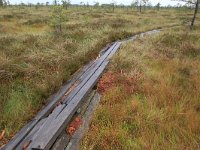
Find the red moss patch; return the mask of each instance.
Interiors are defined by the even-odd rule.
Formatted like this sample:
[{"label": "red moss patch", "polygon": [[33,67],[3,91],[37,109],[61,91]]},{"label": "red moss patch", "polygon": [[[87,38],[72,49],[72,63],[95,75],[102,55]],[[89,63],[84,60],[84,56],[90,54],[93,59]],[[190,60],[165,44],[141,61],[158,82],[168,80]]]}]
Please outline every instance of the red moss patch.
[{"label": "red moss patch", "polygon": [[112,88],[112,87],[117,86],[119,85],[123,87],[126,92],[130,94],[136,92],[138,90],[137,81],[135,77],[131,76],[127,76],[121,73],[117,73],[109,71],[110,72],[107,72],[103,75],[98,84],[98,86],[97,86],[100,93],[103,93],[107,91]]},{"label": "red moss patch", "polygon": [[80,117],[76,117],[70,124],[67,129],[67,133],[72,136],[76,131],[78,129],[80,129],[78,128],[82,125],[82,121]]},{"label": "red moss patch", "polygon": [[113,72],[109,71],[110,72],[106,72],[99,81],[98,84],[98,89],[100,93],[103,93],[112,87],[116,84],[117,78],[115,74]]}]

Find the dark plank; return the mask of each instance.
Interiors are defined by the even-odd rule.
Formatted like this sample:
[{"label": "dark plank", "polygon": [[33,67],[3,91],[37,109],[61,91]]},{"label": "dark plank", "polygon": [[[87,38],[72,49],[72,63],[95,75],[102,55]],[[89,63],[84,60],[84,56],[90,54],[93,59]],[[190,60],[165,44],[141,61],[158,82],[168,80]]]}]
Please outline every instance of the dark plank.
[{"label": "dark plank", "polygon": [[[74,98],[73,96],[73,100],[69,102],[69,103],[66,107],[59,115],[54,121],[53,123],[46,128],[40,131],[43,131],[39,133],[35,136],[35,139],[31,144],[30,143],[29,149],[45,149],[45,150],[50,148],[56,139],[64,129],[67,123],[69,123],[70,120],[76,111],[80,106],[81,100],[85,98],[90,91],[94,86],[100,77],[103,72],[109,61],[106,57],[103,57],[103,59],[100,66],[92,75],[90,79],[85,83],[84,88],[81,88],[78,93]],[[117,43],[117,45],[115,45],[114,50],[115,51],[119,48],[120,44],[121,43]],[[109,56],[110,52],[112,56],[111,50],[108,54]]]},{"label": "dark plank", "polygon": [[[65,104],[62,104],[60,105],[54,109],[52,113],[46,118],[45,117],[46,120],[43,125],[42,125],[38,131],[39,133],[41,129],[44,128],[48,127],[50,123],[51,124],[53,120],[54,122],[54,118],[55,120],[56,118],[65,107]],[[34,139],[35,138],[31,139],[34,140]]]},{"label": "dark plank", "polygon": [[34,140],[34,133],[35,135],[38,131],[39,133],[41,128],[46,128],[57,116],[63,109],[66,106],[64,105],[59,105],[59,106],[55,108],[51,114],[50,114],[48,118],[43,119],[35,125],[35,126],[32,130],[26,137],[17,147],[16,149],[18,150],[22,149],[24,144]]},{"label": "dark plank", "polygon": [[67,82],[67,84],[60,89],[62,90],[60,90],[55,94],[51,96],[49,101],[50,101],[46,107],[39,112],[35,118],[38,119],[40,119],[48,116],[49,113],[54,109],[57,104],[57,103],[64,95],[77,80],[78,82],[79,78],[81,78],[86,72],[87,74],[88,69],[94,64],[94,61],[91,61],[90,63],[85,66],[84,66],[82,70],[78,70],[77,74],[76,72],[73,78]]},{"label": "dark plank", "polygon": [[[82,116],[82,122],[83,122],[81,126],[75,133],[71,138],[69,144],[65,150],[76,150],[80,149],[79,147],[79,143],[84,135],[89,129],[89,124],[91,120],[92,116],[92,115],[94,112],[100,101],[100,94],[99,94],[96,92],[94,96],[92,98],[90,102],[83,115]],[[58,148],[57,150],[59,150]]]},{"label": "dark plank", "polygon": [[56,142],[56,144],[55,142],[51,148],[51,150],[64,150],[69,142],[70,140],[70,136],[65,132],[67,131],[63,131],[59,136]]},{"label": "dark plank", "polygon": [[[66,130],[62,131],[62,132],[56,140],[51,148],[51,150],[64,150],[67,146],[72,137],[71,136],[67,134]],[[80,109],[80,114],[78,115],[84,114],[88,106],[93,99],[96,92],[93,89],[91,93],[90,91],[90,94],[89,94],[81,105],[79,109]],[[72,117],[74,118],[77,114],[76,114]]]},{"label": "dark plank", "polygon": [[86,76],[83,76],[84,80],[82,80],[82,82],[78,85],[80,86],[78,86],[74,89],[70,95],[67,95],[69,96],[65,98],[64,103],[67,103],[68,104],[78,92],[84,85],[89,79],[95,71],[102,63],[112,51],[115,47],[116,47],[117,43],[115,43],[108,49],[110,50],[108,50],[97,60],[95,65],[91,68],[90,67],[90,71],[89,69],[88,72]]},{"label": "dark plank", "polygon": [[[74,100],[69,103],[63,111],[58,117],[59,118],[55,119],[49,127],[45,129],[43,129],[43,131],[34,138],[35,140],[31,143],[29,148],[32,149],[45,149],[45,150],[50,148],[56,139],[59,135],[64,129],[66,125],[66,123],[67,125],[78,107],[80,102],[80,99],[84,98],[84,97],[95,82],[89,86],[87,85],[86,84],[87,88],[83,88],[79,91],[83,94],[82,89],[87,89],[83,92],[86,94],[82,95],[77,95]],[[97,80],[97,77],[95,77],[93,78]],[[93,82],[89,82],[87,83],[91,83]],[[103,71],[101,70],[100,70],[101,72]]]},{"label": "dark plank", "polygon": [[18,144],[20,143],[25,136],[29,133],[31,129],[33,129],[35,125],[38,121],[39,120],[35,120],[35,119],[31,121],[22,128],[13,138],[14,139],[11,139],[9,143],[2,148],[1,150],[13,150],[17,145]]},{"label": "dark plank", "polygon": [[46,120],[46,118],[41,120],[37,123],[37,124],[26,137],[23,141],[22,140],[16,148],[16,150],[22,150],[25,144],[29,143],[32,139],[32,138],[34,135],[36,133]]}]

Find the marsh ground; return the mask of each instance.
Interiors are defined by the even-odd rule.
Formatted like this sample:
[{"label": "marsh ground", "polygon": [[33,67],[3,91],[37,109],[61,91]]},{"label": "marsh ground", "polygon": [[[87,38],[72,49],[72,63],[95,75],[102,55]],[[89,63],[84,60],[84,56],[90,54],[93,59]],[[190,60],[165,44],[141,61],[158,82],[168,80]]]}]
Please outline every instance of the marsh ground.
[{"label": "marsh ground", "polygon": [[98,53],[107,43],[133,35],[136,33],[165,26],[170,26],[176,24],[183,24],[188,21],[188,17],[191,17],[192,10],[168,10],[164,9],[160,11],[150,10],[140,13],[134,10],[128,10],[118,9],[113,13],[112,11],[105,9],[81,8],[72,8],[63,11],[65,20],[62,24],[62,33],[56,33],[49,25],[52,19],[52,8],[42,7],[38,8],[20,7],[9,7],[0,10],[0,97],[0,131],[5,130],[6,132],[4,139],[0,145],[15,134],[24,124],[32,118],[35,114],[46,102],[47,98],[59,88],[63,83],[69,79],[71,75],[83,65],[98,55]]}]

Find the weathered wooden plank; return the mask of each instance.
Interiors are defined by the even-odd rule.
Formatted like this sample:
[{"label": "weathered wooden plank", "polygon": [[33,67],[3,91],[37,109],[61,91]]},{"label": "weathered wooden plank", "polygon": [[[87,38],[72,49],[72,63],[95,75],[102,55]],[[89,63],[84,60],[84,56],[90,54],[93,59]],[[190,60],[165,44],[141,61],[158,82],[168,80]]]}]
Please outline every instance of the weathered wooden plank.
[{"label": "weathered wooden plank", "polygon": [[120,44],[115,44],[115,45],[110,51],[106,52],[107,54],[103,57],[101,59],[100,63],[100,67],[98,67],[89,79],[84,79],[87,81],[84,85],[84,88],[81,88],[78,92],[78,94],[74,96],[72,101],[70,101],[68,105],[66,107],[61,113],[54,121],[54,123],[47,127],[43,128],[43,130],[41,130],[40,134],[37,134],[34,139],[35,139],[30,145],[29,149],[49,149],[59,135],[62,131],[67,123],[69,122],[71,118],[78,108],[81,101],[93,87],[96,83],[100,76],[103,72],[108,63],[108,58],[106,61],[107,56],[109,56],[113,49],[115,51],[119,48]]},{"label": "weathered wooden plank", "polygon": [[[65,129],[63,132],[62,130],[62,132],[56,140],[51,148],[51,150],[64,150],[67,146],[68,145],[71,138],[72,137],[68,134],[67,133]],[[80,109],[80,114],[77,114],[82,116],[85,112],[88,106],[96,93],[95,91],[92,91],[86,98],[83,103],[83,106],[82,103],[79,109]],[[74,117],[77,115],[75,114],[73,117]]]},{"label": "weathered wooden plank", "polygon": [[28,134],[31,129],[33,129],[34,125],[39,121],[34,119],[31,121],[22,128],[13,138],[13,139],[10,140],[9,144],[5,145],[1,150],[13,150],[17,145],[18,144],[21,142],[24,137]]},{"label": "weathered wooden plank", "polygon": [[35,125],[35,126],[31,131],[25,138],[17,147],[16,150],[20,150],[23,149],[24,144],[34,140],[34,133],[35,135],[38,131],[39,133],[41,128],[45,128],[51,124],[51,123],[63,109],[65,107],[64,103],[63,105],[60,105],[54,109],[52,113],[50,114],[48,118],[43,119]]},{"label": "weathered wooden plank", "polygon": [[[54,121],[48,128],[44,129],[42,133],[38,134],[37,135],[34,139],[36,139],[29,145],[31,146],[27,149],[45,149],[45,150],[50,148],[56,139],[59,135],[64,129],[67,123],[69,123],[69,122],[76,110],[79,106],[80,101],[87,93],[95,82],[87,82],[91,84],[89,85],[85,85],[88,87],[80,89],[81,95],[77,95],[74,100],[69,103],[63,111],[58,117],[58,118],[54,120]],[[93,78],[93,80],[96,79],[97,81],[97,76]],[[85,89],[83,92],[82,89]],[[104,70],[100,70],[101,72]],[[86,94],[83,94],[84,93]]]},{"label": "weathered wooden plank", "polygon": [[64,103],[67,103],[68,104],[78,92],[84,85],[89,79],[95,71],[102,63],[108,56],[117,45],[117,43],[115,43],[108,49],[110,50],[108,50],[97,60],[95,65],[94,66],[94,67],[89,70],[88,69],[88,73],[85,77],[84,75],[84,80],[82,80],[82,82],[73,90],[71,94],[67,97],[66,98],[64,101]]},{"label": "weathered wooden plank", "polygon": [[112,57],[116,52],[119,48],[121,44],[121,42],[118,42],[116,46],[111,52],[107,58],[108,60],[112,58]]},{"label": "weathered wooden plank", "polygon": [[156,33],[158,33],[162,30],[160,29],[154,29],[156,30],[152,30],[142,33],[139,34],[139,33],[133,36],[123,40],[121,42],[125,43],[131,41],[132,41],[138,38],[143,37],[147,35],[150,35]]},{"label": "weathered wooden plank", "polygon": [[[58,116],[61,111],[62,113],[63,108],[64,110],[65,104],[62,104],[60,105],[54,109],[52,113],[47,117],[45,122],[44,123],[40,128],[38,131],[39,133],[41,129],[44,128],[48,127],[50,123],[51,124],[53,120],[54,122],[54,119]],[[34,140],[34,139],[35,138],[31,139]]]},{"label": "weathered wooden plank", "polygon": [[56,144],[55,142],[51,148],[51,150],[64,150],[67,145],[68,144],[70,140],[70,136],[65,132],[67,131],[63,131],[59,136],[56,142]]},{"label": "weathered wooden plank", "polygon": [[[89,124],[92,117],[92,115],[94,112],[97,106],[100,101],[100,94],[99,94],[96,92],[94,96],[92,98],[88,106],[84,112],[84,114],[82,116],[82,122],[83,122],[81,126],[70,139],[70,141],[68,145],[65,150],[78,150],[79,148],[79,143],[82,138],[86,132],[87,132],[89,128]],[[58,148],[57,150],[59,150]]]},{"label": "weathered wooden plank", "polygon": [[66,85],[61,88],[62,89],[57,92],[57,93],[50,97],[50,103],[43,109],[39,112],[35,118],[38,119],[44,118],[44,117],[48,116],[49,113],[54,109],[57,104],[57,103],[64,95],[76,81],[77,81],[88,72],[88,68],[89,70],[95,62],[93,61],[90,62],[90,63],[83,67],[83,69],[78,71],[77,72],[72,79],[67,82]]},{"label": "weathered wooden plank", "polygon": [[[92,74],[91,78],[88,79],[83,88],[80,89],[77,95],[74,96],[72,101],[70,101],[68,105],[66,107],[59,115],[54,121],[51,125],[48,126],[48,128],[42,130],[42,132],[37,134],[34,139],[35,139],[30,145],[28,149],[49,149],[52,145],[56,139],[65,127],[66,125],[70,120],[73,115],[79,107],[80,104],[82,99],[84,99],[84,98],[93,87],[96,83],[100,76],[103,72],[108,63],[108,58],[106,61],[107,56],[109,56],[109,55],[113,49],[108,53],[108,55],[104,57],[99,68],[97,68],[95,72]],[[116,45],[114,46],[116,46],[114,50],[116,51],[119,48],[120,44],[120,43]]]},{"label": "weathered wooden plank", "polygon": [[24,147],[24,145],[29,143],[30,141],[31,143],[32,138],[34,135],[36,133],[46,120],[46,118],[41,120],[40,120],[31,131],[25,138],[24,140],[19,143],[19,145],[16,145],[18,146],[14,149],[18,150],[22,150]]}]

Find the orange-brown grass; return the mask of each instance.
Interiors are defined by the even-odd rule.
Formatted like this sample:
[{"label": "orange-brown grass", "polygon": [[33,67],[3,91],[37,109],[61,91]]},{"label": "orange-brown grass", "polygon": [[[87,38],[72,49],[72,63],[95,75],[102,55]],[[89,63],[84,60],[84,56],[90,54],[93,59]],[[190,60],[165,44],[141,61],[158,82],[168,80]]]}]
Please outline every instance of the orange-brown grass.
[{"label": "orange-brown grass", "polygon": [[[102,97],[100,105],[94,115],[89,131],[84,138],[81,144],[82,149],[143,149],[167,149],[165,150],[174,149],[186,149],[191,150],[196,149],[200,149],[200,88],[200,58],[199,54],[200,48],[200,42],[198,37],[200,30],[188,31],[184,28],[175,28],[175,29],[164,31],[160,35],[152,37],[145,37],[134,42],[130,42],[122,47],[120,51],[115,57],[110,67],[108,75],[103,76],[100,82],[100,91],[102,91],[102,85],[106,87],[106,91],[102,92]],[[106,86],[101,83],[108,83],[109,73],[116,77],[115,78],[124,80],[121,82],[114,80],[110,86]],[[129,83],[138,88],[132,92],[127,91],[127,86],[129,89]],[[127,82],[126,77],[130,78],[127,84],[123,84]],[[186,36],[185,32],[187,32],[187,38]]]}]

